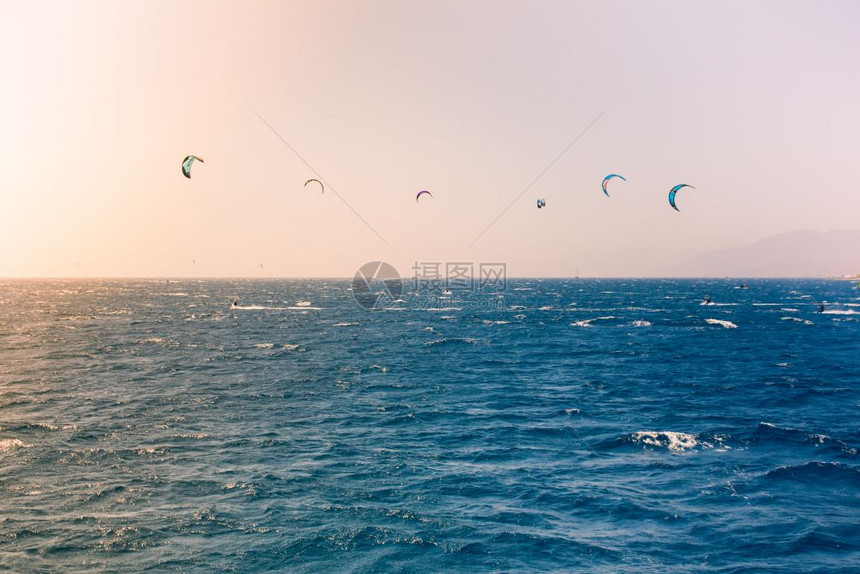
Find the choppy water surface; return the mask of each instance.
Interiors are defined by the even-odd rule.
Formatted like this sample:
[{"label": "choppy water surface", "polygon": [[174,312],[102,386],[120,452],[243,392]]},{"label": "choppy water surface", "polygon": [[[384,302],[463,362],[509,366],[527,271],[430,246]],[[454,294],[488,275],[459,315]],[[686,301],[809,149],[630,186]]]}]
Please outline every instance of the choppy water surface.
[{"label": "choppy water surface", "polygon": [[[208,571],[562,571],[627,572],[846,571],[860,564],[860,418],[860,295],[855,284],[835,281],[751,281],[747,290],[730,281],[524,280],[509,282],[501,309],[367,311],[355,304],[346,281],[136,281],[3,282],[0,294],[0,567],[13,571],[163,570]],[[240,296],[242,309],[229,309],[231,297]],[[705,293],[715,305],[701,305]]]}]

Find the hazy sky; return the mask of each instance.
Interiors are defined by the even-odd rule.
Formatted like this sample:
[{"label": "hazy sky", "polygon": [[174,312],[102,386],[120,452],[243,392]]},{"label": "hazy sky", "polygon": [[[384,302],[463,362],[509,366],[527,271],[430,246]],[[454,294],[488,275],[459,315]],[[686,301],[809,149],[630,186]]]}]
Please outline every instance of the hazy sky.
[{"label": "hazy sky", "polygon": [[[415,261],[507,262],[509,275],[584,276],[663,275],[676,263],[710,250],[742,245],[785,230],[860,227],[860,43],[858,2],[425,1],[181,2],[0,2],[0,276],[350,276],[365,261],[384,259],[406,274]],[[315,174],[256,116],[257,112],[391,245],[390,249],[330,190],[322,195],[301,185]],[[475,237],[604,109],[606,113],[468,250]],[[697,187],[678,194],[679,214],[667,206],[667,190],[679,182]],[[181,159],[190,153],[203,157],[188,181],[180,172]],[[614,183],[611,200],[602,194],[599,182],[611,171],[628,177]],[[424,188],[435,195],[416,206],[415,194]],[[546,197],[547,208],[535,209],[537,197]]]}]

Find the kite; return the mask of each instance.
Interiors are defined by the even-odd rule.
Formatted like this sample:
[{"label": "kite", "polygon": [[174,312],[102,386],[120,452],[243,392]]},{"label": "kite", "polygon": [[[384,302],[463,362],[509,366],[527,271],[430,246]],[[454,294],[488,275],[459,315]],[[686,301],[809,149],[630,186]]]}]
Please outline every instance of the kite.
[{"label": "kite", "polygon": [[187,178],[191,178],[191,167],[195,160],[205,163],[203,159],[193,155],[190,155],[185,157],[182,163],[182,171],[183,175]]},{"label": "kite", "polygon": [[607,186],[609,181],[613,178],[619,178],[624,181],[627,179],[618,174],[609,174],[603,179],[602,183],[602,187],[603,191],[607,197],[610,197],[608,193]]},{"label": "kite", "polygon": [[696,189],[692,186],[687,184],[680,184],[675,186],[670,190],[668,198],[670,203],[671,207],[677,211],[681,211],[677,207],[675,203],[675,197],[677,192],[684,187],[688,187],[692,189]]},{"label": "kite", "polygon": [[316,179],[310,179],[305,182],[304,187],[306,187],[309,183],[314,182],[318,183],[320,185],[322,193],[324,193],[324,189],[325,189],[323,184],[320,180]]},{"label": "kite", "polygon": [[426,194],[430,196],[432,199],[432,193],[426,190],[421,190],[416,196],[416,202],[418,202],[419,198],[424,194]]}]

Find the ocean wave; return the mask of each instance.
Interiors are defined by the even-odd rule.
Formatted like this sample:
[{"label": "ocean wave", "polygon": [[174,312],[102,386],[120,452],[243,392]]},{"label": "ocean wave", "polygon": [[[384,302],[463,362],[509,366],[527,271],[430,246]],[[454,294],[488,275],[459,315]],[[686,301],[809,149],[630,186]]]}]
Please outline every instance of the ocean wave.
[{"label": "ocean wave", "polygon": [[21,439],[14,438],[12,439],[0,439],[0,453],[4,453],[8,452],[22,448],[29,448],[34,445],[24,443]]},{"label": "ocean wave", "polygon": [[[61,430],[56,426],[49,423],[36,423],[22,422],[17,424],[13,424],[10,426],[0,427],[0,431],[17,432],[34,430],[41,430],[54,431]],[[67,430],[65,425],[62,430]]]},{"label": "ocean wave", "polygon": [[705,321],[709,324],[715,325],[719,325],[725,328],[737,328],[737,325],[730,321],[717,319],[713,318],[706,318]]},{"label": "ocean wave", "polygon": [[632,326],[637,327],[648,327],[652,326],[652,322],[645,320],[636,320],[631,323]]},{"label": "ocean wave", "polygon": [[811,461],[800,465],[788,465],[779,467],[766,473],[765,478],[775,480],[819,484],[828,484],[831,488],[838,484],[855,488],[860,488],[860,470],[857,466],[836,462]]},{"label": "ocean wave", "polygon": [[488,344],[487,342],[479,339],[460,337],[454,337],[452,338],[445,338],[423,343],[427,346],[435,347],[436,346],[463,344],[472,345],[484,345]]},{"label": "ocean wave", "polygon": [[785,316],[787,317],[782,317],[781,320],[786,321],[792,321],[807,325],[812,325],[814,324],[811,320],[795,317]]},{"label": "ocean wave", "polygon": [[681,452],[692,449],[700,445],[695,434],[672,431],[639,431],[629,436],[629,440],[634,443],[639,444],[667,449],[674,452]]},{"label": "ocean wave", "polygon": [[611,316],[603,316],[585,320],[577,321],[570,324],[570,326],[583,327],[593,327],[593,322],[598,321],[608,321],[617,319],[617,317],[609,315]]},{"label": "ocean wave", "polygon": [[627,434],[599,445],[603,449],[612,449],[629,445],[640,446],[644,449],[652,448],[663,449],[673,453],[680,453],[700,449],[706,449],[729,450],[731,447],[727,444],[730,439],[729,435],[704,433],[688,433],[676,431],[654,431],[646,430]]},{"label": "ocean wave", "polygon": [[859,449],[850,446],[839,439],[835,439],[825,434],[811,432],[801,429],[780,426],[772,423],[761,422],[751,435],[740,435],[740,439],[750,444],[782,443],[786,445],[806,445],[819,449],[832,450],[843,455],[856,456]]}]

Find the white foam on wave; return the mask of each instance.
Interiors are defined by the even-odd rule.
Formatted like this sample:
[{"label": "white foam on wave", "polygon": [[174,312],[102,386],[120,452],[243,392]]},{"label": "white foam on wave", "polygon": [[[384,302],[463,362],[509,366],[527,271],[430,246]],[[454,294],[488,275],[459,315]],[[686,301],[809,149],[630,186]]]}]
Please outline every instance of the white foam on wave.
[{"label": "white foam on wave", "polygon": [[299,301],[295,303],[295,306],[300,307],[309,307],[313,304],[311,302],[307,301]]},{"label": "white foam on wave", "polygon": [[554,308],[551,306],[546,305],[548,306],[541,306],[539,309],[539,310],[544,311],[552,310]]},{"label": "white foam on wave", "polygon": [[586,327],[593,327],[592,322],[600,320],[607,320],[616,319],[616,316],[602,316],[600,317],[578,321],[570,324],[571,326]]},{"label": "white foam on wave", "polygon": [[823,314],[846,315],[853,315],[860,314],[853,309],[835,309],[831,310],[826,310],[822,312]]},{"label": "white foam on wave", "polygon": [[339,323],[335,323],[331,326],[336,327],[343,327],[356,326],[360,324],[356,322],[337,322]]},{"label": "white foam on wave", "polygon": [[697,447],[708,448],[712,448],[715,446],[708,442],[700,441],[699,436],[695,434],[672,431],[640,431],[632,434],[633,441],[644,445],[665,448],[673,452],[684,452]]},{"label": "white foam on wave", "polygon": [[320,307],[304,306],[291,306],[286,308],[289,310],[322,310],[322,308]]},{"label": "white foam on wave", "polygon": [[19,439],[2,439],[0,442],[0,453],[8,452],[16,449],[23,448],[28,448],[33,446],[25,443]]},{"label": "white foam on wave", "polygon": [[711,318],[706,318],[705,321],[709,324],[715,325],[719,325],[725,328],[737,328],[737,325],[730,321],[723,320]]},{"label": "white foam on wave", "polygon": [[799,309],[795,308],[791,308],[783,307],[785,308],[780,308],[780,311],[787,312],[799,312]]},{"label": "white foam on wave", "polygon": [[274,347],[274,343],[261,343],[253,345],[255,348],[264,349],[271,349]]},{"label": "white foam on wave", "polygon": [[786,316],[788,317],[782,317],[781,320],[786,321],[793,321],[807,325],[813,325],[813,322],[811,320],[794,317]]},{"label": "white foam on wave", "polygon": [[652,326],[652,323],[646,320],[634,320],[631,325],[635,327],[648,327]]}]

